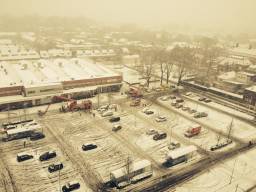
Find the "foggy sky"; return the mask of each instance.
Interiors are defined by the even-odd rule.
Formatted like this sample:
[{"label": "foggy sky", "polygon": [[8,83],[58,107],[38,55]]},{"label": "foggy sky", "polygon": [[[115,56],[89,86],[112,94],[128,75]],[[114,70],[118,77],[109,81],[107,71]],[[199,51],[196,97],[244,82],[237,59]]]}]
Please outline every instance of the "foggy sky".
[{"label": "foggy sky", "polygon": [[216,28],[220,30],[225,29],[241,31],[256,31],[256,11],[254,10],[256,7],[256,0],[0,0],[0,14],[19,15],[24,15],[33,14],[45,16],[83,16],[100,21],[109,22],[128,22],[142,24],[165,24],[169,23],[174,24],[181,24],[193,26]]}]

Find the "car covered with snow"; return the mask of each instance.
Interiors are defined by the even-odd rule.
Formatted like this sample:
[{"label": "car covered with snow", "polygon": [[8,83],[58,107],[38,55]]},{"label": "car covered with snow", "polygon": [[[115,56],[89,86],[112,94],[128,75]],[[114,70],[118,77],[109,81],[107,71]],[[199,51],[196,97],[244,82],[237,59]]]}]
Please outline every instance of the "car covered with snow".
[{"label": "car covered with snow", "polygon": [[153,135],[158,133],[158,131],[154,129],[150,129],[145,133],[148,135]]},{"label": "car covered with snow", "polygon": [[156,122],[162,122],[167,121],[167,118],[164,116],[159,116],[155,118]]}]

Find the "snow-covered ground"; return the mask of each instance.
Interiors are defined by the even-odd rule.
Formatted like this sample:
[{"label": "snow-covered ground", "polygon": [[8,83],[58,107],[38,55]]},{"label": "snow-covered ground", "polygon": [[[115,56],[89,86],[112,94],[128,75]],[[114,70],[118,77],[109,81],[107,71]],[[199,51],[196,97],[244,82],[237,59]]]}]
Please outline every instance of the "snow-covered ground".
[{"label": "snow-covered ground", "polygon": [[[236,110],[220,104],[213,101],[213,102],[208,103],[204,103],[204,104],[210,106],[208,107],[212,107],[229,113],[232,114],[239,116],[245,119],[252,120],[254,119],[254,117],[250,115]],[[183,95],[183,97],[191,99],[195,101],[196,101],[201,97],[199,96],[194,94],[190,96],[187,96]]]},{"label": "snow-covered ground", "polygon": [[[19,191],[36,191],[55,192],[60,190],[58,189],[70,181],[77,180],[81,186],[78,192],[91,192],[91,190],[83,180],[81,176],[72,164],[68,158],[61,150],[57,144],[52,140],[51,136],[46,133],[46,138],[36,141],[22,140],[18,140],[1,143],[0,147],[3,155],[4,160],[7,164],[15,182],[15,184]],[[56,157],[43,162],[39,161],[39,157],[41,154],[51,150],[55,150],[57,155]],[[60,172],[58,171],[51,173],[48,172],[48,165],[58,162],[62,162],[64,167]],[[23,152],[28,154],[33,155],[33,159],[27,160],[23,162],[17,162],[16,158],[17,154]],[[26,148],[23,147],[23,142],[26,141]]]},{"label": "snow-covered ground", "polygon": [[[256,180],[255,176],[256,172],[256,168],[255,164],[256,158],[256,148],[251,150],[231,159],[222,162],[214,167],[210,169],[205,170],[205,172],[197,177],[190,180],[181,185],[176,187],[176,192],[206,192],[204,191],[213,192],[243,192],[256,185]],[[251,191],[256,191],[256,187],[255,189]]]},{"label": "snow-covered ground", "polygon": [[[202,112],[206,112],[208,113],[208,117],[200,119],[200,121],[201,121],[208,124],[212,126],[217,130],[228,133],[227,132],[233,118],[232,134],[233,136],[243,140],[243,141],[247,141],[251,140],[256,139],[256,131],[255,127],[250,124],[246,122],[236,118],[223,112],[218,111],[211,107],[208,107],[197,102],[192,101],[188,99],[186,99],[184,103],[184,105],[192,108],[197,110],[198,111]],[[243,115],[248,118],[248,115],[234,110],[226,107],[224,108],[223,106],[223,110],[230,110],[231,113],[235,113],[239,115]],[[217,104],[212,102],[213,103],[209,103],[210,106],[210,104],[215,105],[217,105],[217,107],[220,107],[218,103],[218,105]]]}]

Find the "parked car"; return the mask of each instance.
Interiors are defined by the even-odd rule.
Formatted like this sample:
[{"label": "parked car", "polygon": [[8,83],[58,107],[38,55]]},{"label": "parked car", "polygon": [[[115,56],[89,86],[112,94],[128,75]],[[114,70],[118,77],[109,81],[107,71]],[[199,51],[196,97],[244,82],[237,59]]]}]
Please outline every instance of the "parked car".
[{"label": "parked car", "polygon": [[60,162],[53,164],[49,165],[48,170],[50,173],[63,169],[64,166],[63,165],[61,162]]},{"label": "parked car", "polygon": [[190,108],[186,106],[183,106],[182,109],[184,111],[188,111]]},{"label": "parked car", "polygon": [[187,111],[192,114],[197,112],[197,110],[193,109],[191,109],[191,108]]},{"label": "parked car", "polygon": [[183,105],[179,103],[176,103],[175,107],[178,108],[178,109],[183,107]]},{"label": "parked car", "polygon": [[108,120],[111,122],[116,122],[120,121],[120,117],[113,117]]},{"label": "parked car", "polygon": [[101,108],[96,110],[101,114],[107,111],[107,109],[105,108]]},{"label": "parked car", "polygon": [[209,103],[213,100],[209,99],[204,100],[205,103]]},{"label": "parked car", "polygon": [[98,111],[107,110],[109,107],[108,103],[107,105],[104,105],[100,107],[97,109]]},{"label": "parked car", "polygon": [[34,132],[36,133],[32,133],[30,136],[30,140],[33,141],[45,138],[45,135],[43,133],[39,132]]},{"label": "parked car", "polygon": [[201,101],[205,101],[206,99],[206,97],[201,97],[197,100]]},{"label": "parked car", "polygon": [[33,156],[26,153],[21,153],[17,154],[17,161],[20,162],[34,158],[33,157]]},{"label": "parked car", "polygon": [[120,124],[116,124],[118,125],[114,125],[112,129],[112,131],[116,132],[117,131],[123,128],[122,127]]},{"label": "parked car", "polygon": [[148,135],[153,135],[159,133],[157,131],[153,129],[149,129],[146,133]]},{"label": "parked car", "polygon": [[154,114],[154,111],[153,111],[149,109],[148,111],[147,109],[144,113],[148,115]]},{"label": "parked car", "polygon": [[167,136],[168,135],[164,132],[159,132],[153,136],[153,140],[158,140],[165,139]]},{"label": "parked car", "polygon": [[197,118],[206,117],[209,115],[205,112],[198,112],[194,114],[194,118]]},{"label": "parked car", "polygon": [[82,146],[82,150],[85,151],[91,150],[97,148],[97,145],[93,144],[89,143],[91,144],[83,144]]},{"label": "parked car", "polygon": [[171,106],[176,106],[177,102],[175,100],[171,102]]},{"label": "parked car", "polygon": [[178,148],[182,145],[178,142],[174,141],[170,143],[168,147],[169,150],[173,150]]},{"label": "parked car", "polygon": [[164,96],[160,98],[160,100],[165,101],[169,100],[170,98],[170,96]]},{"label": "parked car", "polygon": [[162,122],[167,121],[167,118],[164,116],[160,116],[156,117],[155,121],[156,119],[156,122]]},{"label": "parked car", "polygon": [[177,98],[176,101],[177,103],[181,103],[185,101],[184,100],[180,98]]},{"label": "parked car", "polygon": [[113,114],[113,112],[111,111],[107,111],[103,112],[101,116],[103,117],[112,116]]},{"label": "parked car", "polygon": [[176,96],[172,95],[171,94],[170,99],[174,100],[172,99],[176,99]]},{"label": "parked car", "polygon": [[186,96],[191,96],[193,94],[190,92],[185,93]]},{"label": "parked car", "polygon": [[148,110],[150,109],[147,107],[146,107],[142,109],[143,114],[144,113]]},{"label": "parked car", "polygon": [[39,159],[40,161],[44,161],[48,160],[57,156],[56,152],[54,151],[49,151],[47,152],[46,152],[41,155],[40,155]]},{"label": "parked car", "polygon": [[80,188],[80,185],[78,181],[74,181],[70,182],[63,186],[62,189],[63,192],[68,192],[73,191]]},{"label": "parked car", "polygon": [[159,88],[155,88],[155,91],[158,92],[163,91],[163,88],[157,87]]}]

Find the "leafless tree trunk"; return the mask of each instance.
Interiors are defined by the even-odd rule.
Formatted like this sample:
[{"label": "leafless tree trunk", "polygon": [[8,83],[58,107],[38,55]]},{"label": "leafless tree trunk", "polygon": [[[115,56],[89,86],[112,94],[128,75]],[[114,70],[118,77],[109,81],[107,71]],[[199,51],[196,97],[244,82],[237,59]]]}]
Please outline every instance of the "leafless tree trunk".
[{"label": "leafless tree trunk", "polygon": [[147,84],[147,86],[148,88],[150,84],[150,80],[152,76],[153,72],[153,66],[151,58],[149,58],[149,63],[145,65],[145,76]]},{"label": "leafless tree trunk", "polygon": [[169,81],[173,66],[173,62],[167,62],[166,65],[166,84],[169,84]]},{"label": "leafless tree trunk", "polygon": [[160,64],[161,75],[160,78],[160,82],[161,86],[163,83],[164,74],[166,70],[166,65],[167,67],[166,63],[162,62]]},{"label": "leafless tree trunk", "polygon": [[179,72],[178,77],[177,87],[178,86],[179,86],[183,78],[186,74],[186,69],[184,65],[185,64],[180,63],[179,68],[178,74]]}]

